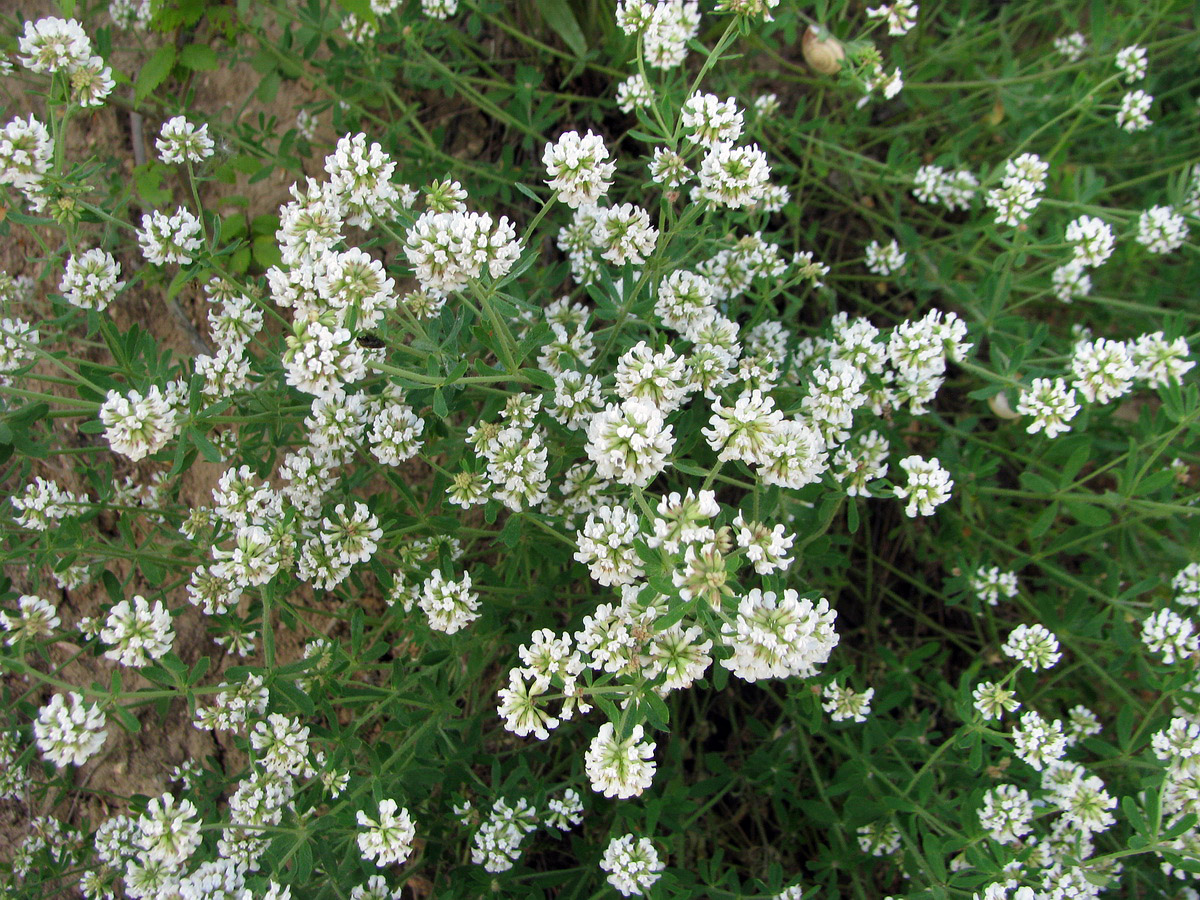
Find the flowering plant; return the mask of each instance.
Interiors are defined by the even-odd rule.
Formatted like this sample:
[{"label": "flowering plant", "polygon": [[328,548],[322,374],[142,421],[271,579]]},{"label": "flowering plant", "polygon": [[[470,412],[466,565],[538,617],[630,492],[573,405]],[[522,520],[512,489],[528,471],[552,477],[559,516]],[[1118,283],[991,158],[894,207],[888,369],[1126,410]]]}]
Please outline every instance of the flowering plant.
[{"label": "flowering plant", "polygon": [[30,249],[0,281],[0,433],[6,567],[0,585],[0,799],[19,812],[0,875],[9,894],[194,898],[563,896],[1029,898],[1191,896],[1200,865],[1200,651],[1195,359],[1200,146],[1185,64],[1200,44],[1180,2],[1067,31],[1052,10],[1016,4],[983,16],[912,4],[820,3],[820,21],[788,1],[344,0],[336,6],[272,1],[232,6],[115,2],[18,24],[7,74],[11,115],[0,133],[1,230]]}]

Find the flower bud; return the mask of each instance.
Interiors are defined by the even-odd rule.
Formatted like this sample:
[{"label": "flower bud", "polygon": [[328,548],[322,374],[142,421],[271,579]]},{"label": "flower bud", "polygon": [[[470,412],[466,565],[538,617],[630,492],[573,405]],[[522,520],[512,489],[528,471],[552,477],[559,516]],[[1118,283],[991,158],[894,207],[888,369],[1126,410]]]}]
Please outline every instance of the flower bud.
[{"label": "flower bud", "polygon": [[1005,392],[1001,391],[988,398],[988,404],[992,412],[1000,418],[1005,419],[1015,419],[1020,418],[1020,414],[1013,410]]},{"label": "flower bud", "polygon": [[802,50],[806,63],[817,73],[827,75],[836,74],[841,68],[845,53],[841,43],[825,29],[811,24],[804,34],[802,40]]}]

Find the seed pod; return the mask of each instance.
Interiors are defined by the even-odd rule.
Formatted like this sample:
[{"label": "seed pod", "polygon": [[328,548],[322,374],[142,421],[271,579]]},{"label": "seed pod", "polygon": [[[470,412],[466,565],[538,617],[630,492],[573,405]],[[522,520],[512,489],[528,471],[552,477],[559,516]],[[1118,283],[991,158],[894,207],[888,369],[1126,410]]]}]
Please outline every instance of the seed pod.
[{"label": "seed pod", "polygon": [[806,63],[817,73],[827,75],[836,74],[841,68],[845,53],[841,43],[825,29],[811,24],[804,34],[802,40],[802,50]]}]

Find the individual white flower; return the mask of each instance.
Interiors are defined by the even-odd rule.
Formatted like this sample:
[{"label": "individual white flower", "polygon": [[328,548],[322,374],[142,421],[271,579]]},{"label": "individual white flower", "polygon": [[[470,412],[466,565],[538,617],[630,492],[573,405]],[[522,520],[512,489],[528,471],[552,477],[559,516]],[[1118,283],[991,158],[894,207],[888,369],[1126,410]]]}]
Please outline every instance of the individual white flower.
[{"label": "individual white flower", "polygon": [[617,739],[613,723],[605,722],[591,742],[585,754],[585,767],[593,790],[611,798],[624,799],[640,795],[651,784],[655,771],[653,757],[655,742],[643,741],[644,732],[641,725],[635,725],[628,737]]},{"label": "individual white flower", "polygon": [[1131,133],[1142,131],[1147,129],[1153,124],[1148,114],[1154,98],[1143,90],[1139,89],[1126,93],[1122,98],[1115,118],[1116,124],[1124,130]]},{"label": "individual white flower", "polygon": [[986,792],[978,816],[981,824],[994,840],[1003,844],[1015,844],[1025,835],[1032,831],[1033,808],[1028,793],[1014,785],[1001,785]]},{"label": "individual white flower", "polygon": [[1187,238],[1189,229],[1188,224],[1184,216],[1165,206],[1156,206],[1139,214],[1135,240],[1150,252],[1157,254],[1166,254],[1179,248]]},{"label": "individual white flower", "polygon": [[100,410],[100,419],[107,426],[104,435],[113,450],[135,461],[161,450],[174,436],[177,428],[176,413],[157,385],[151,385],[145,396],[135,390],[123,395],[111,390]]},{"label": "individual white flower", "polygon": [[633,834],[626,834],[612,839],[606,848],[600,863],[601,868],[609,873],[607,881],[624,896],[641,895],[659,880],[661,871],[665,868],[650,840],[644,837],[636,840]]},{"label": "individual white flower", "polygon": [[65,273],[60,285],[60,291],[71,304],[84,309],[104,310],[115,298],[117,293],[125,286],[125,282],[120,280],[121,267],[111,254],[97,248],[68,258]]},{"label": "individual white flower", "polygon": [[557,141],[546,145],[542,160],[550,177],[546,183],[552,190],[556,191],[560,200],[572,209],[595,205],[598,199],[606,193],[612,182],[615,164],[607,161],[609,154],[602,138],[589,130],[583,138],[575,131],[565,132]]},{"label": "individual white flower", "polygon": [[927,460],[914,454],[900,461],[899,466],[907,473],[908,479],[906,486],[896,486],[893,491],[900,500],[908,499],[905,511],[909,517],[932,515],[936,507],[949,500],[954,483],[937,459]]},{"label": "individual white flower", "polygon": [[1073,385],[1088,402],[1105,403],[1129,393],[1136,370],[1129,345],[1123,342],[1101,338],[1094,341],[1080,341],[1076,344],[1072,357],[1072,368],[1075,378]]},{"label": "individual white flower", "polygon": [[374,861],[379,868],[403,862],[410,856],[415,835],[415,826],[407,809],[399,808],[395,800],[385,799],[379,802],[378,817],[370,818],[363,809],[357,812],[357,821],[361,830],[356,838],[363,860]]},{"label": "individual white flower", "polygon": [[1004,654],[1014,659],[1021,665],[1033,672],[1053,667],[1061,658],[1057,637],[1041,624],[1028,625],[1022,624],[1013,629],[1001,649]]},{"label": "individual white flower", "polygon": [[1146,48],[1136,45],[1132,45],[1123,48],[1116,54],[1115,65],[1122,73],[1126,82],[1131,83],[1145,78],[1148,66]]},{"label": "individual white flower", "polygon": [[117,661],[122,665],[140,668],[146,665],[149,661],[158,659],[170,650],[174,639],[170,612],[157,600],[152,608],[143,596],[135,595],[131,604],[129,600],[123,600],[114,605],[109,612],[105,626],[100,633],[101,641],[114,647],[104,653],[106,657]]},{"label": "individual white flower", "polygon": [[61,625],[61,620],[53,603],[36,595],[23,595],[18,598],[17,613],[0,612],[0,628],[8,633],[5,639],[6,645],[13,646],[19,641],[36,639],[50,636]]},{"label": "individual white flower", "polygon": [[215,145],[208,133],[208,125],[205,123],[197,127],[183,116],[176,116],[164,123],[156,143],[162,162],[167,164],[198,163],[213,155]]},{"label": "individual white flower", "polygon": [[1075,401],[1075,391],[1068,388],[1064,379],[1035,378],[1029,388],[1022,389],[1016,409],[1017,414],[1034,416],[1034,420],[1027,428],[1028,433],[1034,434],[1043,429],[1047,438],[1053,438],[1070,430],[1068,423],[1082,409]]},{"label": "individual white flower", "polygon": [[149,262],[155,265],[163,265],[173,262],[188,265],[193,261],[195,252],[203,246],[201,221],[185,208],[179,206],[172,217],[156,211],[143,215],[142,226],[137,235],[143,254]]}]

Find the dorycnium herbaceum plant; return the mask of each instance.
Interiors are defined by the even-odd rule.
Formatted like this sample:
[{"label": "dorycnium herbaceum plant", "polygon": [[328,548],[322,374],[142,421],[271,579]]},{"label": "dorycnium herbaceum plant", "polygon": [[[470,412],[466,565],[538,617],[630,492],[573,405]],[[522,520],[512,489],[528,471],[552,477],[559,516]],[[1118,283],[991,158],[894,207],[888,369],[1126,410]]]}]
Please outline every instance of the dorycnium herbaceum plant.
[{"label": "dorycnium herbaceum plant", "polygon": [[1200,20],[1190,2],[657,0],[62,0],[0,12],[0,897],[163,900],[594,900],[622,896],[683,900],[1036,900],[1200,898],[1200,372]]}]

